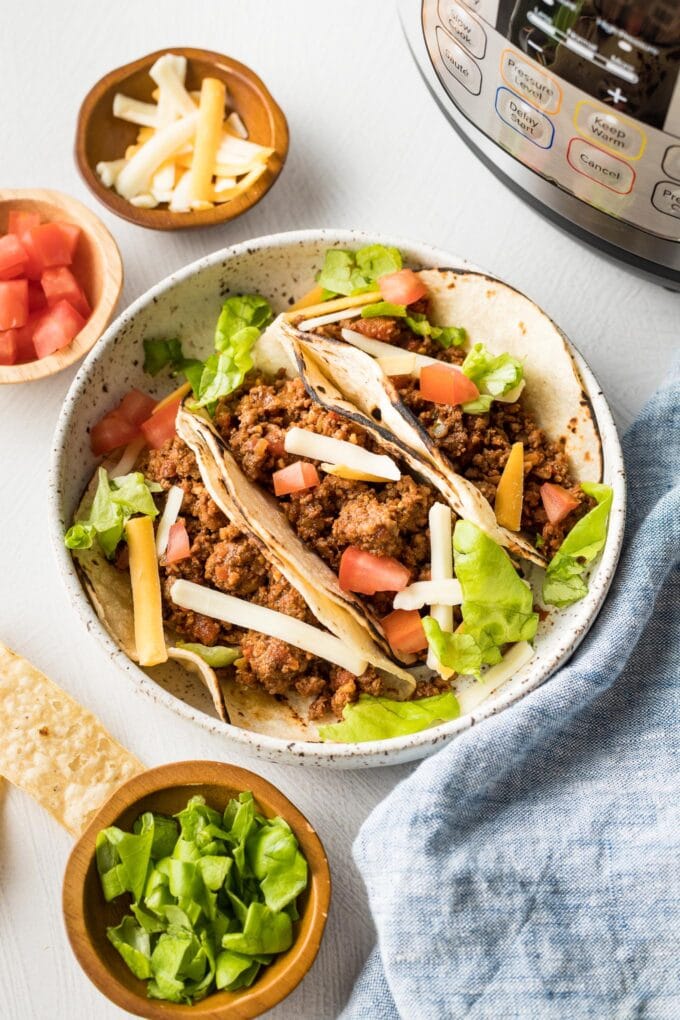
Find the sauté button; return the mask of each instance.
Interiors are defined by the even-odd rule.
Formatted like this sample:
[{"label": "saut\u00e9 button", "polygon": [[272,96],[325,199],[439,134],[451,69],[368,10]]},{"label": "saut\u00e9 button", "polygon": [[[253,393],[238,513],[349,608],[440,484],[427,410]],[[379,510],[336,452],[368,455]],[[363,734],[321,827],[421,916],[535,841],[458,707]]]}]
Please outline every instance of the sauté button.
[{"label": "saut\u00e9 button", "polygon": [[463,7],[457,3],[450,0],[439,0],[438,10],[440,19],[451,35],[474,56],[480,59],[484,57],[486,50],[486,34],[480,23]]},{"label": "saut\u00e9 button", "polygon": [[628,194],[632,189],[635,178],[635,171],[626,163],[603,150],[591,145],[582,139],[574,137],[569,143],[567,151],[567,159],[569,163],[576,171],[610,190],[620,194]]},{"label": "saut\u00e9 button", "polygon": [[639,159],[646,145],[646,137],[640,129],[630,122],[587,100],[582,100],[575,106],[574,123],[580,134],[593,141],[599,146],[630,160]]},{"label": "saut\u00e9 button", "polygon": [[503,51],[501,59],[501,73],[503,78],[509,86],[536,107],[546,113],[554,114],[558,112],[561,104],[562,94],[558,84],[548,75],[539,70],[528,61],[512,50],[507,49]]},{"label": "saut\u00e9 button", "polygon": [[495,104],[497,114],[505,123],[536,145],[547,150],[552,145],[555,131],[553,123],[548,118],[508,89],[502,86],[497,89]]},{"label": "saut\u00e9 button", "polygon": [[465,50],[450,38],[446,32],[438,26],[436,30],[438,45],[441,57],[446,69],[453,78],[461,84],[473,95],[479,95],[481,91],[482,76],[481,71],[475,62]]}]

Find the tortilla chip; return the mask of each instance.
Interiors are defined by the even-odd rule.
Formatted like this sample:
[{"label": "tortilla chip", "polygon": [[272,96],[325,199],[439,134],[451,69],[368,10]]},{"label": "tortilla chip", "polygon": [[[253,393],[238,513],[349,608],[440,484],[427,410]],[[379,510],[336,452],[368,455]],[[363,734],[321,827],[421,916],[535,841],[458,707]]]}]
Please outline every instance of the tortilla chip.
[{"label": "tortilla chip", "polygon": [[9,781],[29,794],[61,824],[76,836],[85,828],[93,815],[119,786],[133,775],[143,770],[142,764],[110,736],[98,720],[25,659],[0,643],[0,771]]}]

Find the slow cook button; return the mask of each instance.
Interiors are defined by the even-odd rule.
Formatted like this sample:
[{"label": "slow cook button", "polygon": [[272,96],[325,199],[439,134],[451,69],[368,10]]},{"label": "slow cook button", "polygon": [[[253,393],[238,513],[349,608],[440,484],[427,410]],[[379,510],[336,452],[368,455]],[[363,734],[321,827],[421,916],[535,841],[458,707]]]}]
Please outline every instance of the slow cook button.
[{"label": "slow cook button", "polygon": [[507,49],[503,51],[501,62],[501,74],[506,83],[524,98],[544,112],[550,114],[556,114],[560,108],[562,96],[561,90],[555,81],[512,50]]},{"label": "slow cook button", "polygon": [[438,10],[440,19],[452,36],[474,56],[480,59],[484,57],[486,49],[486,34],[480,23],[464,8],[457,3],[450,0],[439,0]]},{"label": "slow cook button", "polygon": [[680,185],[667,181],[661,181],[656,184],[652,197],[652,203],[655,208],[665,214],[680,219]]},{"label": "slow cook button", "polygon": [[438,45],[441,57],[445,67],[451,76],[468,90],[472,95],[479,95],[481,91],[482,76],[481,71],[474,61],[458,44],[453,41],[443,29],[438,26],[436,30]]},{"label": "slow cook button", "polygon": [[645,147],[646,137],[641,130],[628,121],[597,106],[588,100],[584,100],[575,105],[574,122],[577,129],[583,136],[594,141],[597,145],[631,160],[639,159]]},{"label": "slow cook button", "polygon": [[554,125],[548,118],[508,89],[502,86],[497,89],[495,104],[497,114],[508,125],[539,147],[546,149],[551,147],[554,136]]},{"label": "slow cook button", "polygon": [[608,189],[619,194],[628,194],[632,189],[635,178],[635,172],[630,166],[614,156],[586,142],[580,138],[572,138],[567,149],[567,159],[569,163],[576,171]]}]

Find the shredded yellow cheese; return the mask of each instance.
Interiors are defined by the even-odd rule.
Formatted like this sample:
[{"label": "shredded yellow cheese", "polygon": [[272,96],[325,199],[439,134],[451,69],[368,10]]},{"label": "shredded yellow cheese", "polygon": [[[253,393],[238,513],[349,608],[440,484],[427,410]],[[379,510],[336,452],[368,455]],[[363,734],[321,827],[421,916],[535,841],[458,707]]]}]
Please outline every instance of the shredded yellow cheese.
[{"label": "shredded yellow cheese", "polygon": [[206,77],[202,80],[198,120],[195,135],[193,159],[191,169],[191,194],[192,202],[208,202],[214,199],[212,181],[214,165],[221,140],[226,93],[224,82],[215,78]]},{"label": "shredded yellow cheese", "polygon": [[168,656],[164,638],[160,582],[158,568],[152,519],[148,515],[130,518],[125,527],[129,551],[129,565],[133,599],[135,641],[139,665],[144,666],[153,666],[167,661]]}]

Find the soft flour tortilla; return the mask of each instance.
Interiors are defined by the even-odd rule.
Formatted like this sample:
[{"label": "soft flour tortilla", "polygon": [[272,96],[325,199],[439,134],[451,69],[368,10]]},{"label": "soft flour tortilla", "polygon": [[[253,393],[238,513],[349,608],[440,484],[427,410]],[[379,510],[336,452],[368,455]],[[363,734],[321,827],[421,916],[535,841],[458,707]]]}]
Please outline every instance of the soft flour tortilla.
[{"label": "soft flour tortilla", "polygon": [[[600,479],[602,468],[601,442],[591,407],[564,335],[533,302],[508,286],[484,274],[446,270],[424,270],[419,273],[429,290],[433,324],[464,326],[471,344],[482,341],[493,354],[509,353],[523,361],[526,386],[521,400],[553,441],[562,441],[574,474],[580,481]],[[458,475],[427,432],[399,399],[398,392],[375,359],[352,345],[298,330],[283,316],[275,322],[282,345],[288,347],[311,394],[328,408],[354,420],[370,430],[385,447],[397,447],[400,456],[408,460],[408,451],[417,457],[421,472],[443,495],[458,515],[475,523],[500,544],[543,567],[546,562],[526,538],[498,526],[492,506],[472,483]]]}]

